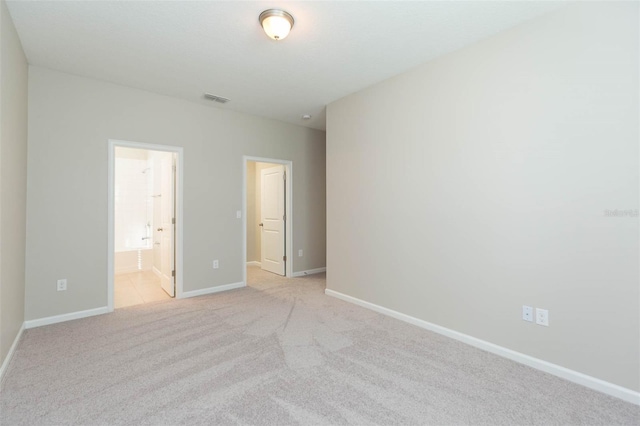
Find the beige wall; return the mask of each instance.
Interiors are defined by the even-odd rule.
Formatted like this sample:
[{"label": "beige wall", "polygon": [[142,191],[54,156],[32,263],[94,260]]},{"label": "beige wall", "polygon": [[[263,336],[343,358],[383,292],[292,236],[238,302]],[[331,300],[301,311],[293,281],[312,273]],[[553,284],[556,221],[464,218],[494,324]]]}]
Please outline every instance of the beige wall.
[{"label": "beige wall", "polygon": [[247,187],[246,213],[247,217],[247,262],[256,261],[260,262],[260,247],[257,242],[257,238],[259,237],[258,228],[259,219],[256,218],[256,162],[252,161],[247,161],[247,176],[246,174]]},{"label": "beige wall", "polygon": [[[304,248],[311,246],[321,248],[300,259],[294,259],[294,272],[325,266],[324,182],[325,178],[325,132],[228,111],[214,106],[210,107],[31,66],[29,80],[29,175],[26,284],[26,320],[107,306],[107,140],[113,139],[184,147],[184,292],[243,281],[242,219],[236,219],[236,211],[242,208],[243,155],[291,160],[294,165],[294,246]],[[68,291],[55,291],[56,278],[68,278]],[[212,259],[219,259],[220,269],[212,269]]]},{"label": "beige wall", "polygon": [[27,97],[28,65],[21,45],[4,1],[0,2],[0,235],[0,364],[3,362],[24,321],[25,287],[25,250],[27,158]]},{"label": "beige wall", "polygon": [[[571,7],[532,21],[330,104],[328,108],[327,137],[327,192],[328,288],[638,391],[640,387],[638,217],[606,217],[605,209],[638,209],[638,46],[638,3],[589,3]],[[520,320],[523,303],[550,310],[549,328]]]}]

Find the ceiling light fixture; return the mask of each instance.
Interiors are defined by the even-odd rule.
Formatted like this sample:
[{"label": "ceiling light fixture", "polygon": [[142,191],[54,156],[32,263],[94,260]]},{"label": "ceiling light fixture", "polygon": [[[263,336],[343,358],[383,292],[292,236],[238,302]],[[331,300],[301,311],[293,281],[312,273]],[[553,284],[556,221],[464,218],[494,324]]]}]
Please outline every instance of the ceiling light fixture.
[{"label": "ceiling light fixture", "polygon": [[283,10],[277,9],[270,9],[262,12],[259,17],[259,21],[265,32],[269,37],[277,41],[286,38],[294,24],[293,16]]}]

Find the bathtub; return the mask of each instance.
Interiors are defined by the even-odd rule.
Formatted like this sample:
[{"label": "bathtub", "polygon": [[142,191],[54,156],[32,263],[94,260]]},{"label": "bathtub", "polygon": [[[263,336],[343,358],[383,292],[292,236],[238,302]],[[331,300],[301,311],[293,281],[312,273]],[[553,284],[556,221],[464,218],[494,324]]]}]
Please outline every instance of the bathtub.
[{"label": "bathtub", "polygon": [[153,262],[153,248],[141,248],[139,249],[133,249],[117,251],[114,254],[114,273],[116,274],[127,273],[146,270],[152,270]]}]

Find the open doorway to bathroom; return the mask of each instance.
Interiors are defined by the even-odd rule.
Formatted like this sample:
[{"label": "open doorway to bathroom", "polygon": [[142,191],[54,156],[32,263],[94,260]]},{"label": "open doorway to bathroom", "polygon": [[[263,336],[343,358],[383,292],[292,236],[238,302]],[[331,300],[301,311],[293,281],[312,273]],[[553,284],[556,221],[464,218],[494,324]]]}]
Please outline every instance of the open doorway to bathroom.
[{"label": "open doorway to bathroom", "polygon": [[110,141],[110,207],[109,233],[110,245],[109,304],[112,309],[171,299],[177,295],[177,269],[176,255],[178,251],[176,242],[178,213],[177,202],[179,198],[177,180],[179,152],[162,149],[152,149],[148,145]]},{"label": "open doorway to bathroom", "polygon": [[290,161],[255,157],[245,157],[244,165],[245,189],[244,205],[245,229],[244,253],[246,260],[245,283],[248,276],[267,273],[283,276],[291,276],[292,266],[291,249],[292,245],[291,186],[292,165]]}]

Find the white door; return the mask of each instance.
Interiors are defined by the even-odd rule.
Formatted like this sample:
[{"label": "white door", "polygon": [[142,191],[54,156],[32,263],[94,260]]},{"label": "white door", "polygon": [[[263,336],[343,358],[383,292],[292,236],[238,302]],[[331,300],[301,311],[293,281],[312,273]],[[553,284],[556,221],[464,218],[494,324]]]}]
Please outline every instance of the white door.
[{"label": "white door", "polygon": [[165,153],[151,150],[150,157],[152,159],[153,177],[153,188],[152,192],[153,204],[153,250],[153,272],[159,277],[161,276],[162,260],[161,244],[162,238],[162,232],[157,230],[162,228],[162,196],[161,192],[162,180],[162,167],[160,160]]},{"label": "white door", "polygon": [[161,286],[171,297],[175,297],[174,239],[175,233],[174,216],[175,210],[174,206],[175,180],[175,154],[166,154],[161,157],[160,162],[160,171],[161,175],[160,180],[161,195],[160,200],[160,222],[157,226],[157,230],[160,244],[160,264]]},{"label": "white door", "polygon": [[284,166],[283,165],[267,168],[261,170],[261,269],[285,276],[285,175]]}]

